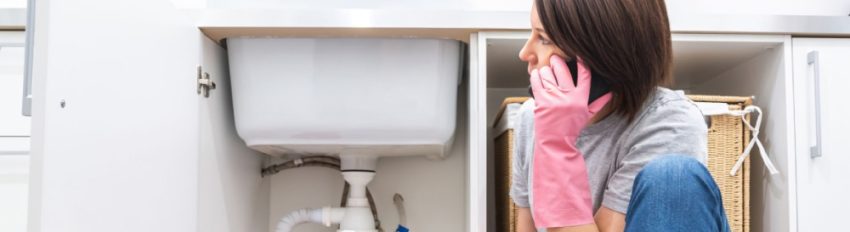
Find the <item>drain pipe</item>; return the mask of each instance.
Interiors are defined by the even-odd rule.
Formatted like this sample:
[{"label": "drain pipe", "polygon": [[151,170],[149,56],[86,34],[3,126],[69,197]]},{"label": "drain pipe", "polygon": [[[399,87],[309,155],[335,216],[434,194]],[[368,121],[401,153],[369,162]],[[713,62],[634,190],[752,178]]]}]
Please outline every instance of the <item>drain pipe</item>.
[{"label": "drain pipe", "polygon": [[325,208],[306,209],[302,209],[294,211],[281,219],[277,226],[276,232],[291,232],[295,226],[305,223],[320,223],[328,227],[341,221],[344,214],[344,208],[339,208],[323,207]]},{"label": "drain pipe", "polygon": [[366,187],[375,175],[375,169],[377,158],[373,156],[353,155],[342,155],[340,159],[342,176],[350,186],[350,191],[347,200],[347,206],[343,208],[333,208],[327,207],[319,209],[303,209],[295,211],[282,218],[277,227],[276,232],[291,232],[296,225],[304,223],[320,223],[329,227],[334,224],[339,224],[340,227],[338,232],[377,232],[374,219],[366,192]]},{"label": "drain pipe", "polygon": [[373,156],[359,155],[341,155],[341,170],[343,177],[350,185],[350,189],[345,214],[340,224],[339,232],[377,232],[374,219],[371,210],[366,194],[366,186],[371,182],[375,175],[377,158]]}]

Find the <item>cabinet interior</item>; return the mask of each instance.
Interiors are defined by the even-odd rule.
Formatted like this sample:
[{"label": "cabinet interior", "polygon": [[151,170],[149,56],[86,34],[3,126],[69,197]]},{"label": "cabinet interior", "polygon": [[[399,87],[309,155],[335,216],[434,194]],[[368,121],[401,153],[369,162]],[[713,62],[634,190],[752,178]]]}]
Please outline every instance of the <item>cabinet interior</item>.
[{"label": "cabinet interior", "polygon": [[[423,157],[383,158],[379,161],[378,174],[369,187],[375,198],[383,228],[391,231],[399,222],[392,200],[393,194],[401,193],[404,197],[410,226],[422,231],[466,231],[469,222],[481,221],[467,215],[469,200],[482,201],[486,199],[469,199],[478,192],[487,192],[487,209],[494,209],[493,126],[502,99],[511,96],[526,96],[528,83],[525,64],[516,56],[526,40],[527,32],[479,32],[477,38],[477,49],[471,49],[469,64],[485,67],[468,67],[477,70],[477,78],[464,77],[458,93],[457,127],[452,152],[445,160],[435,161]],[[310,167],[287,170],[270,177],[260,177],[259,170],[271,158],[246,148],[235,132],[228,82],[226,48],[204,36],[202,53],[205,67],[219,84],[211,99],[201,99],[201,146],[210,148],[200,156],[199,180],[199,223],[205,222],[206,231],[215,231],[219,228],[241,231],[273,231],[279,218],[292,210],[308,207],[339,205],[344,182],[338,172],[324,168]],[[763,107],[766,119],[762,134],[766,146],[780,171],[785,174],[787,164],[786,151],[788,132],[785,118],[790,108],[786,90],[790,85],[790,71],[785,68],[790,47],[789,37],[770,35],[732,35],[676,34],[673,38],[675,88],[694,94],[709,94],[755,96],[755,104]],[[778,220],[788,213],[787,205],[770,202],[787,201],[788,196],[781,191],[766,191],[767,188],[781,188],[788,180],[786,175],[769,176],[763,169],[757,156],[753,156],[752,175],[752,201],[753,229],[758,230],[766,219]],[[486,190],[468,182],[473,180],[468,172],[473,166],[469,153],[469,145],[486,142],[486,167],[479,174],[487,177]],[[473,127],[469,122],[470,101],[486,98],[486,117],[475,121],[486,124]],[[319,225],[302,225],[304,231],[336,231]],[[470,85],[485,84],[486,91],[470,96]],[[487,210],[488,232],[495,228],[493,210]],[[479,138],[488,140],[469,143],[470,133],[484,133]]]},{"label": "cabinet interior", "polygon": [[[199,231],[274,231],[279,220],[285,215],[297,209],[340,205],[344,183],[339,171],[323,167],[304,167],[285,170],[272,176],[260,177],[260,171],[263,166],[282,161],[249,149],[236,133],[233,117],[229,79],[227,69],[227,47],[208,37],[203,37],[203,67],[218,85],[209,98],[200,100],[201,155],[199,159]],[[375,177],[368,187],[377,206],[379,218],[384,231],[394,231],[400,221],[393,202],[394,193],[403,195],[408,227],[423,231],[464,231],[466,224],[467,183],[466,178],[468,127],[467,119],[468,77],[464,77],[458,88],[457,119],[453,145],[449,155],[442,160],[432,160],[423,156],[379,158]],[[299,225],[297,231],[321,231],[334,232],[338,229],[316,224]]]},{"label": "cabinet interior", "polygon": [[[764,170],[761,159],[756,155],[752,155],[752,182],[751,207],[753,231],[760,231],[765,220],[785,220],[783,215],[787,215],[787,204],[780,204],[789,198],[784,191],[766,191],[767,188],[779,188],[787,182],[787,146],[789,133],[785,122],[791,108],[790,71],[786,67],[790,57],[790,37],[779,35],[734,35],[712,34],[674,34],[672,38],[674,54],[673,74],[674,82],[672,89],[683,90],[689,94],[753,96],[755,105],[759,106],[765,111],[765,120],[762,130],[762,138],[771,158],[782,174],[771,176]],[[495,207],[494,169],[494,138],[498,135],[493,126],[496,122],[502,100],[507,97],[520,96],[528,96],[528,89],[529,84],[526,63],[518,59],[518,54],[527,39],[527,33],[483,33],[478,40],[486,45],[478,47],[487,51],[479,52],[479,63],[486,66],[479,70],[487,70],[479,74],[486,83],[486,120],[487,150],[488,204],[491,209]],[[494,228],[495,215],[491,212],[488,216],[488,227]]]}]

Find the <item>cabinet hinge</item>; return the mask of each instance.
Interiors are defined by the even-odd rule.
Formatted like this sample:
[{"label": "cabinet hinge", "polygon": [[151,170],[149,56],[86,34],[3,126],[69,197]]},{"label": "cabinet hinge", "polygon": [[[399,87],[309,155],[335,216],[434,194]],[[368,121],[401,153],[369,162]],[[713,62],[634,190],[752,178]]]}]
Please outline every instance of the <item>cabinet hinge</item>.
[{"label": "cabinet hinge", "polygon": [[209,97],[209,93],[216,88],[216,85],[214,81],[210,79],[210,77],[209,73],[203,72],[201,66],[197,66],[197,92],[198,94],[208,98]]}]

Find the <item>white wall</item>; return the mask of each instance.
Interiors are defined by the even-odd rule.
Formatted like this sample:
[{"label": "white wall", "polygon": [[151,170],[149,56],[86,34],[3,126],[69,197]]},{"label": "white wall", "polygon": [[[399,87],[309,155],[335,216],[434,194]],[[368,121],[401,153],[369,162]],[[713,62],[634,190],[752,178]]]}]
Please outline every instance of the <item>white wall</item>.
[{"label": "white wall", "polygon": [[[429,160],[423,157],[403,157],[383,158],[379,160],[377,174],[369,187],[378,208],[380,221],[385,231],[394,231],[399,222],[397,212],[393,204],[393,195],[398,192],[404,197],[409,229],[416,231],[436,231],[457,232],[464,231],[465,221],[465,175],[466,157],[462,152],[467,147],[460,143],[446,160],[439,161]],[[269,215],[270,229],[273,230],[281,217],[296,209],[329,206],[339,206],[344,182],[338,171],[320,167],[308,167],[283,171],[271,177],[271,207]],[[300,225],[298,231],[311,232],[335,232],[336,228],[329,228],[316,224]]]},{"label": "white wall", "polygon": [[[424,157],[396,157],[379,159],[375,178],[369,186],[375,200],[379,213],[379,218],[385,231],[394,231],[399,222],[397,212],[393,204],[393,195],[398,192],[404,197],[408,223],[407,227],[414,231],[435,231],[456,232],[465,231],[466,221],[466,200],[467,132],[465,95],[465,91],[459,91],[458,119],[454,145],[447,158],[443,160],[430,160]],[[267,178],[271,180],[269,227],[272,231],[281,217],[295,209],[329,206],[339,206],[344,182],[339,172],[327,168],[315,167],[307,167],[287,170]],[[336,229],[314,224],[298,226],[298,232],[335,232]]]}]

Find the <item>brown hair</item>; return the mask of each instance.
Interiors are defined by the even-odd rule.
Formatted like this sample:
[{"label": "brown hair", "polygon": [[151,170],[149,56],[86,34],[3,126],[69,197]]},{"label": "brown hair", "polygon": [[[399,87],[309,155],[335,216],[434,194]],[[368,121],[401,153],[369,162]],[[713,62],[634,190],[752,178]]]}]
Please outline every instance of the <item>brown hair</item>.
[{"label": "brown hair", "polygon": [[668,17],[664,0],[536,0],[536,5],[543,28],[554,44],[568,55],[581,57],[596,76],[602,76],[611,87],[612,97],[610,103],[614,114],[626,116],[629,121],[633,120],[645,101],[654,93],[656,87],[670,84],[672,61],[672,48]]}]

